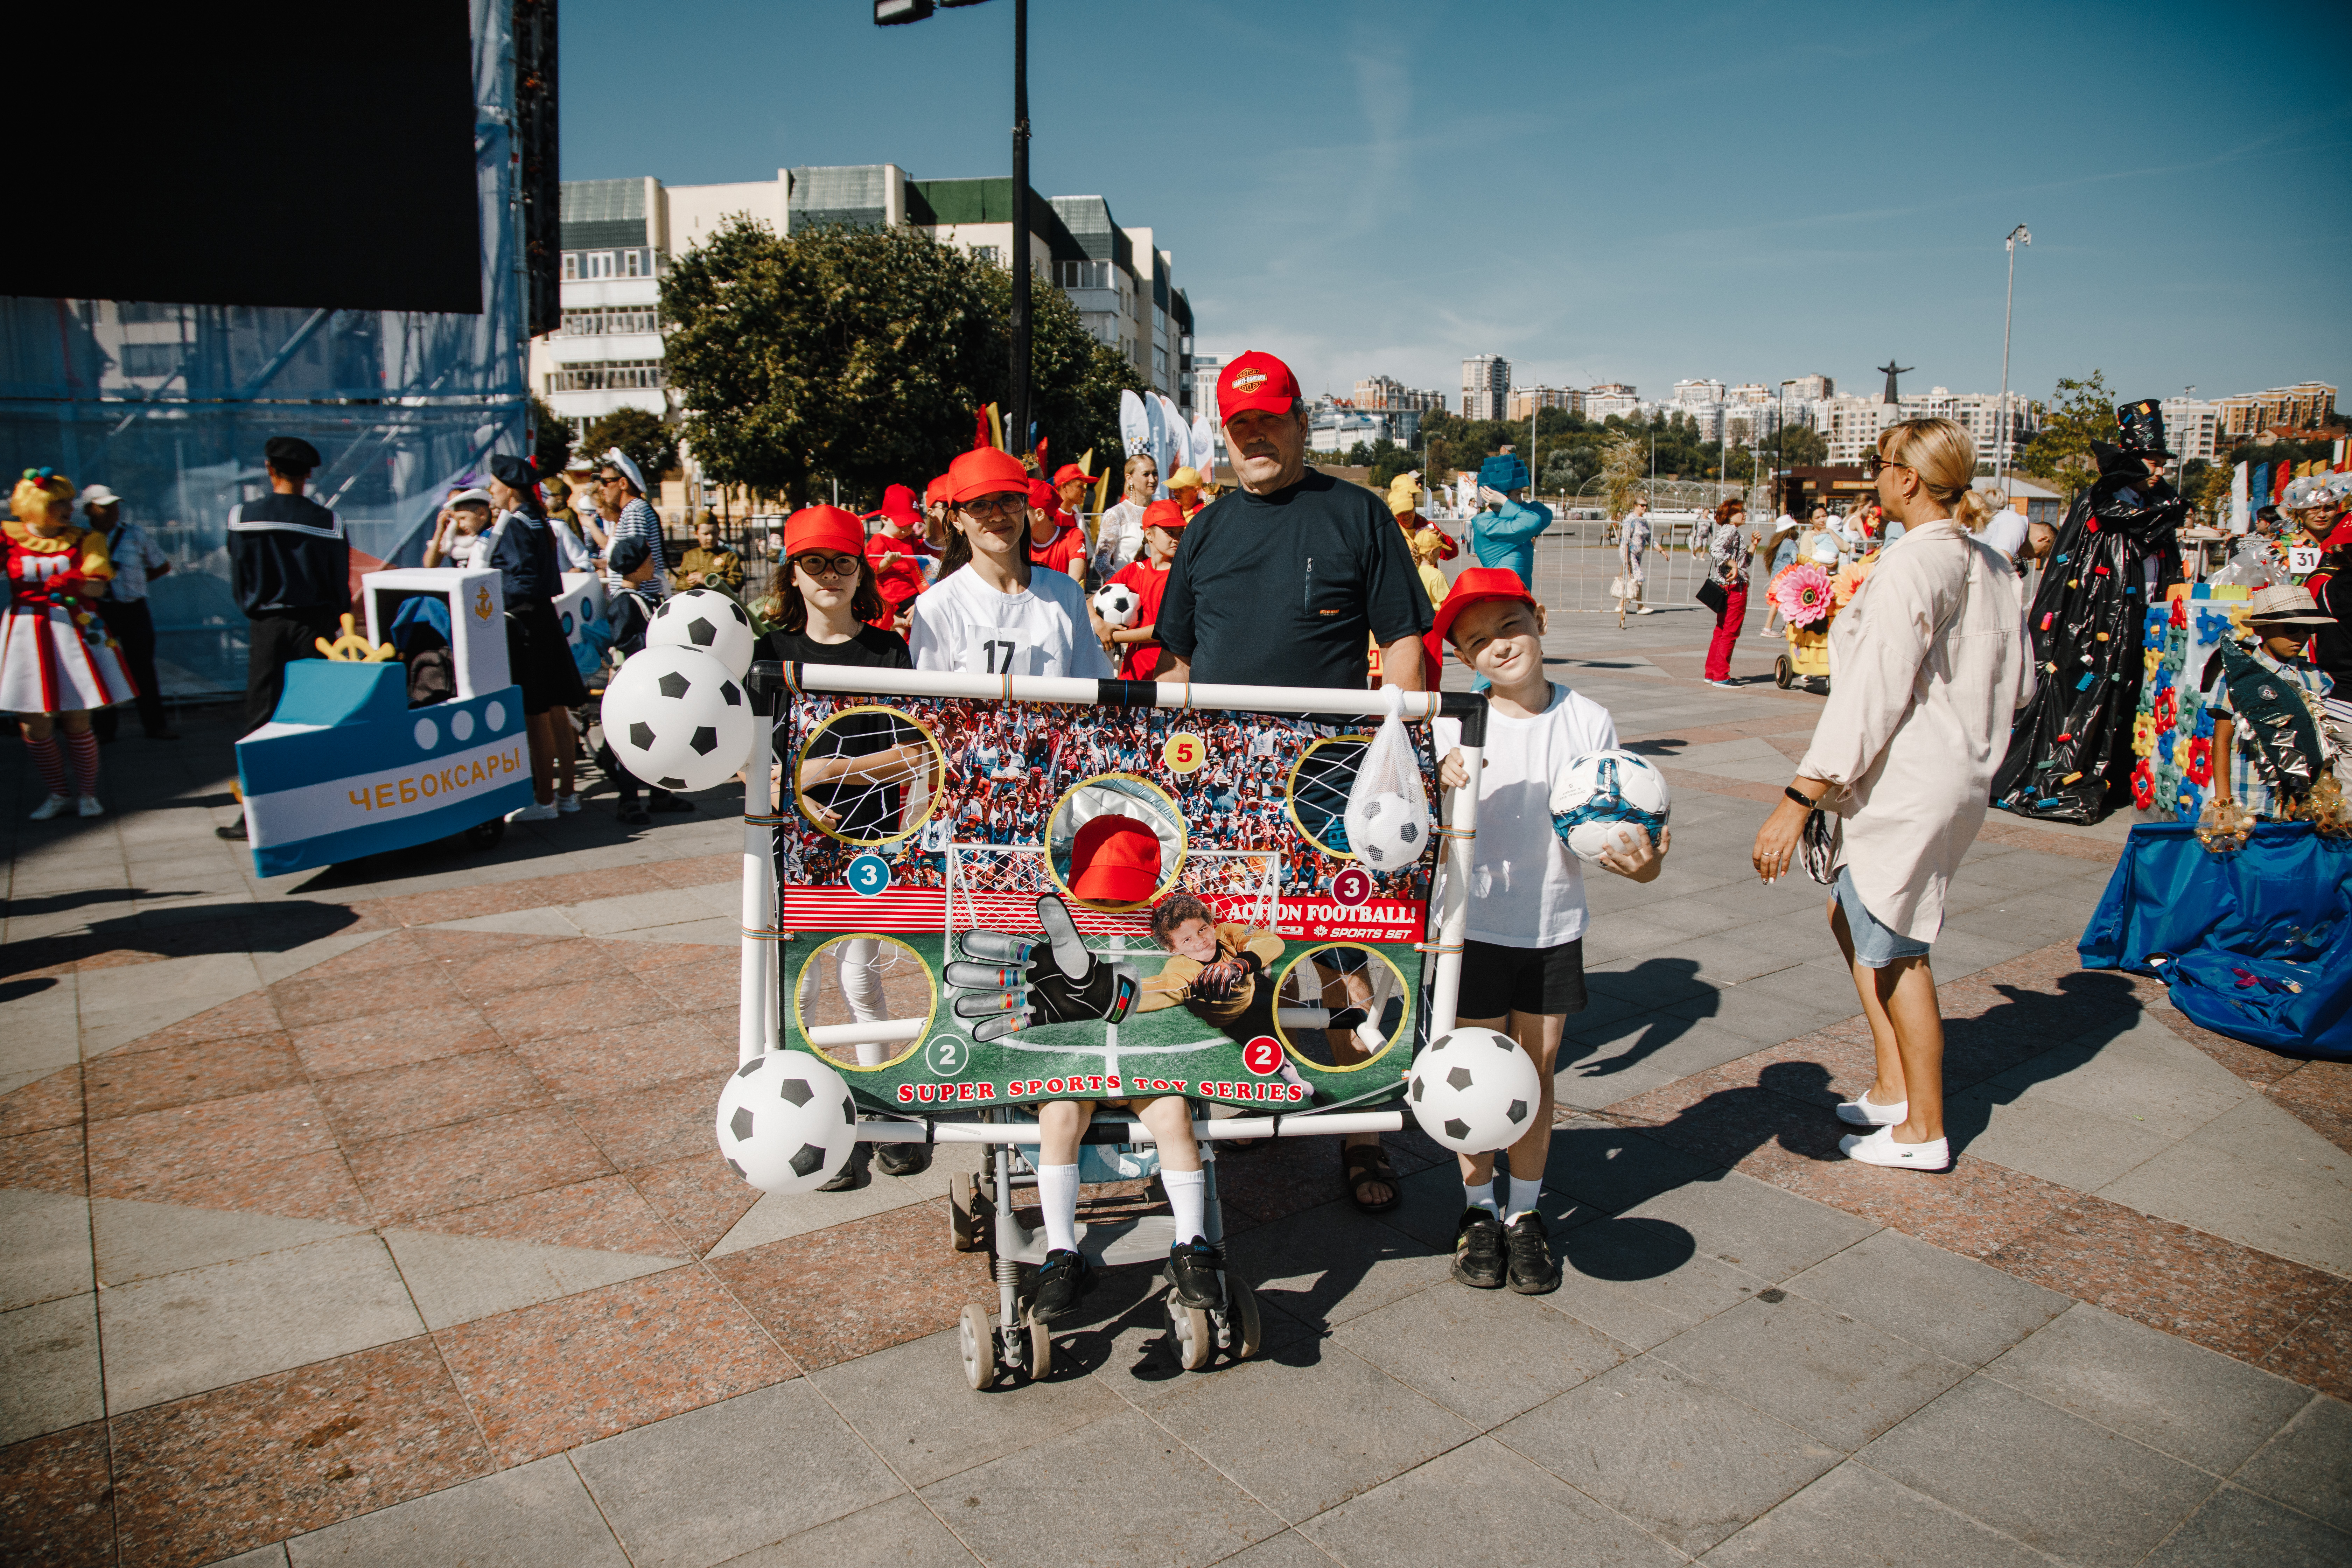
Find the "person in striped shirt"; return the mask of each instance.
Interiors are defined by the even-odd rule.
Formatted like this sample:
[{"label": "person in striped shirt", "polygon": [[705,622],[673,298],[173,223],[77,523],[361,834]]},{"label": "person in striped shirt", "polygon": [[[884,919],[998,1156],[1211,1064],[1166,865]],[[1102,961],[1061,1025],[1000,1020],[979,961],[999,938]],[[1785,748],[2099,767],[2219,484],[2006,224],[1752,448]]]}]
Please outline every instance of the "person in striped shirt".
[{"label": "person in striped shirt", "polygon": [[[614,543],[626,538],[643,542],[655,565],[653,575],[636,589],[657,605],[667,595],[666,578],[668,565],[659,518],[646,500],[644,478],[636,464],[617,447],[607,450],[598,466],[595,494],[598,512],[605,519],[608,539]],[[619,592],[624,584],[607,563],[603,578],[608,594]]]}]

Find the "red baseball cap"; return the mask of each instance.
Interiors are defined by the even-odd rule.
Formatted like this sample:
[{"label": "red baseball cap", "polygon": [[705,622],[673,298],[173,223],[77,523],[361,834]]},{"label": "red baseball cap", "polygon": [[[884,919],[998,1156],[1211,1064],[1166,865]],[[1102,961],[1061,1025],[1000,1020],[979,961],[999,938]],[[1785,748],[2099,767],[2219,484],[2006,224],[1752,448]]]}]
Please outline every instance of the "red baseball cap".
[{"label": "red baseball cap", "polygon": [[1272,354],[1254,351],[1240,355],[1222,368],[1217,385],[1217,405],[1220,421],[1229,421],[1237,414],[1249,409],[1288,414],[1300,396],[1297,379],[1287,365]]},{"label": "red baseball cap", "polygon": [[884,518],[902,527],[920,528],[922,520],[915,506],[913,493],[909,487],[900,484],[893,484],[886,488],[880,506],[873,515]]},{"label": "red baseball cap", "polygon": [[1055,472],[1052,481],[1055,489],[1073,480],[1091,483],[1093,479],[1076,464],[1066,464]]},{"label": "red baseball cap", "polygon": [[1190,521],[1181,504],[1171,498],[1153,501],[1145,509],[1140,524],[1145,529],[1159,528],[1172,533],[1181,532]]},{"label": "red baseball cap", "polygon": [[800,510],[786,519],[783,551],[787,559],[812,550],[833,550],[862,555],[866,546],[866,531],[860,519],[845,510],[829,505],[817,505]]},{"label": "red baseball cap", "polygon": [[943,474],[929,480],[925,492],[925,505],[938,502],[947,502],[950,500],[950,482],[948,475]]},{"label": "red baseball cap", "polygon": [[1161,849],[1159,836],[1150,826],[1131,816],[1108,813],[1092,817],[1076,833],[1071,852],[1071,895],[1081,901],[1098,904],[1130,905],[1149,901],[1160,880]]},{"label": "red baseball cap", "polygon": [[947,477],[950,500],[958,504],[986,495],[1008,493],[1028,494],[1029,476],[1020,460],[994,447],[966,451],[952,460]]},{"label": "red baseball cap", "polygon": [[1030,503],[1034,507],[1049,512],[1058,510],[1059,497],[1054,486],[1044,479],[1030,479],[1026,487]]},{"label": "red baseball cap", "polygon": [[1437,608],[1432,637],[1450,642],[1449,629],[1459,615],[1475,604],[1497,600],[1513,600],[1533,605],[1538,604],[1514,572],[1502,568],[1475,567],[1464,570],[1455,579],[1444,603]]}]

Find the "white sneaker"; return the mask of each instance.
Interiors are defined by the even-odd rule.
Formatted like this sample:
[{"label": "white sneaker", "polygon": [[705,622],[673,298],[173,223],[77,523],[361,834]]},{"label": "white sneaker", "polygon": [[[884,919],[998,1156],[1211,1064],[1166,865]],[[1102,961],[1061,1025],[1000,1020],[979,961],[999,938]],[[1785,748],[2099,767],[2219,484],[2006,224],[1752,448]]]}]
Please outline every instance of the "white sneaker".
[{"label": "white sneaker", "polygon": [[1854,1100],[1839,1104],[1834,1110],[1840,1120],[1853,1125],[1870,1128],[1898,1124],[1907,1120],[1907,1100],[1886,1105],[1881,1105],[1868,1100],[1866,1091]]},{"label": "white sneaker", "polygon": [[558,806],[552,801],[546,803],[535,803],[509,813],[505,816],[508,823],[553,820],[559,816]]},{"label": "white sneaker", "polygon": [[56,817],[73,803],[71,797],[62,795],[51,795],[30,814],[30,820],[46,821]]},{"label": "white sneaker", "polygon": [[100,799],[94,795],[86,795],[79,797],[76,804],[79,817],[90,818],[104,815],[105,808]]},{"label": "white sneaker", "polygon": [[1880,1166],[1935,1173],[1948,1171],[1952,1162],[1948,1140],[1941,1138],[1920,1143],[1897,1143],[1894,1139],[1892,1127],[1883,1127],[1868,1134],[1852,1134],[1840,1138],[1839,1147],[1850,1159]]},{"label": "white sneaker", "polygon": [[1659,613],[1653,607],[1643,605],[1636,607],[1633,613],[1644,616]]},{"label": "white sneaker", "polygon": [[577,813],[581,808],[576,794],[558,795],[555,804],[558,812],[564,814]]}]

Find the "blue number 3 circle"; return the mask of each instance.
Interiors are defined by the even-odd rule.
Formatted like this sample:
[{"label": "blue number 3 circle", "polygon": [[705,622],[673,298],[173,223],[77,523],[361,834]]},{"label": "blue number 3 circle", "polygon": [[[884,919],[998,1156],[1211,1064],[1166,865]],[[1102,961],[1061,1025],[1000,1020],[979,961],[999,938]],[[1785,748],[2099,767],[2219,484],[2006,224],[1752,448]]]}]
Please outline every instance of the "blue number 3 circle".
[{"label": "blue number 3 circle", "polygon": [[847,868],[846,880],[852,890],[861,896],[873,898],[887,890],[890,882],[890,871],[887,863],[878,856],[866,854],[854,858]]}]

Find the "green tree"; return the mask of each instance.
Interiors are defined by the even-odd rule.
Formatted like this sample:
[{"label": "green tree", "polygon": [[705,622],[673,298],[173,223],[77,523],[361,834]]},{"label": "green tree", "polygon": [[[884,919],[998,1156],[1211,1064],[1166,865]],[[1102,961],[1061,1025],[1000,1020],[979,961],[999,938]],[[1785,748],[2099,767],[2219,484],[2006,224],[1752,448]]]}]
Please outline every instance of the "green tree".
[{"label": "green tree", "polygon": [[[1033,273],[1031,291],[1030,397],[1034,436],[1047,441],[1049,467],[1076,461],[1091,449],[1098,474],[1107,464],[1116,469],[1122,448],[1118,424],[1118,395],[1122,390],[1145,391],[1147,384],[1126,356],[1095,340],[1070,298],[1041,275]],[[973,405],[992,401],[1009,412],[1011,269],[980,262],[977,268],[990,314],[991,342],[976,378]],[[1008,431],[1008,443],[1025,458],[1024,443]],[[956,451],[969,447],[969,417]]]},{"label": "green tree", "polygon": [[1412,451],[1383,438],[1371,444],[1369,451],[1370,473],[1368,479],[1371,488],[1385,492],[1399,475],[1412,472],[1419,467],[1418,459]]},{"label": "green tree", "polygon": [[1787,426],[1765,441],[1761,449],[1772,457],[1781,467],[1819,466],[1826,463],[1828,453],[1826,439],[1818,432],[1803,426]]},{"label": "green tree", "polygon": [[2096,477],[2097,466],[2092,443],[2111,443],[2116,438],[2115,401],[2099,370],[2094,369],[2086,379],[2060,378],[2053,402],[2035,437],[2021,455],[2018,466],[2022,472],[2051,486],[2070,499]]},{"label": "green tree", "polygon": [[528,402],[528,415],[532,436],[534,463],[540,474],[550,476],[562,474],[572,450],[572,430],[569,422],[555,412],[536,395],[530,395]]},{"label": "green tree", "polygon": [[616,447],[637,465],[648,487],[648,499],[653,499],[663,476],[677,467],[677,431],[659,416],[643,409],[622,408],[602,416],[588,426],[582,444],[591,454],[599,455]]},{"label": "green tree", "polygon": [[1643,436],[1624,430],[1612,438],[1604,451],[1602,473],[1608,510],[1612,517],[1622,517],[1641,497],[1648,477],[1649,446]]}]

